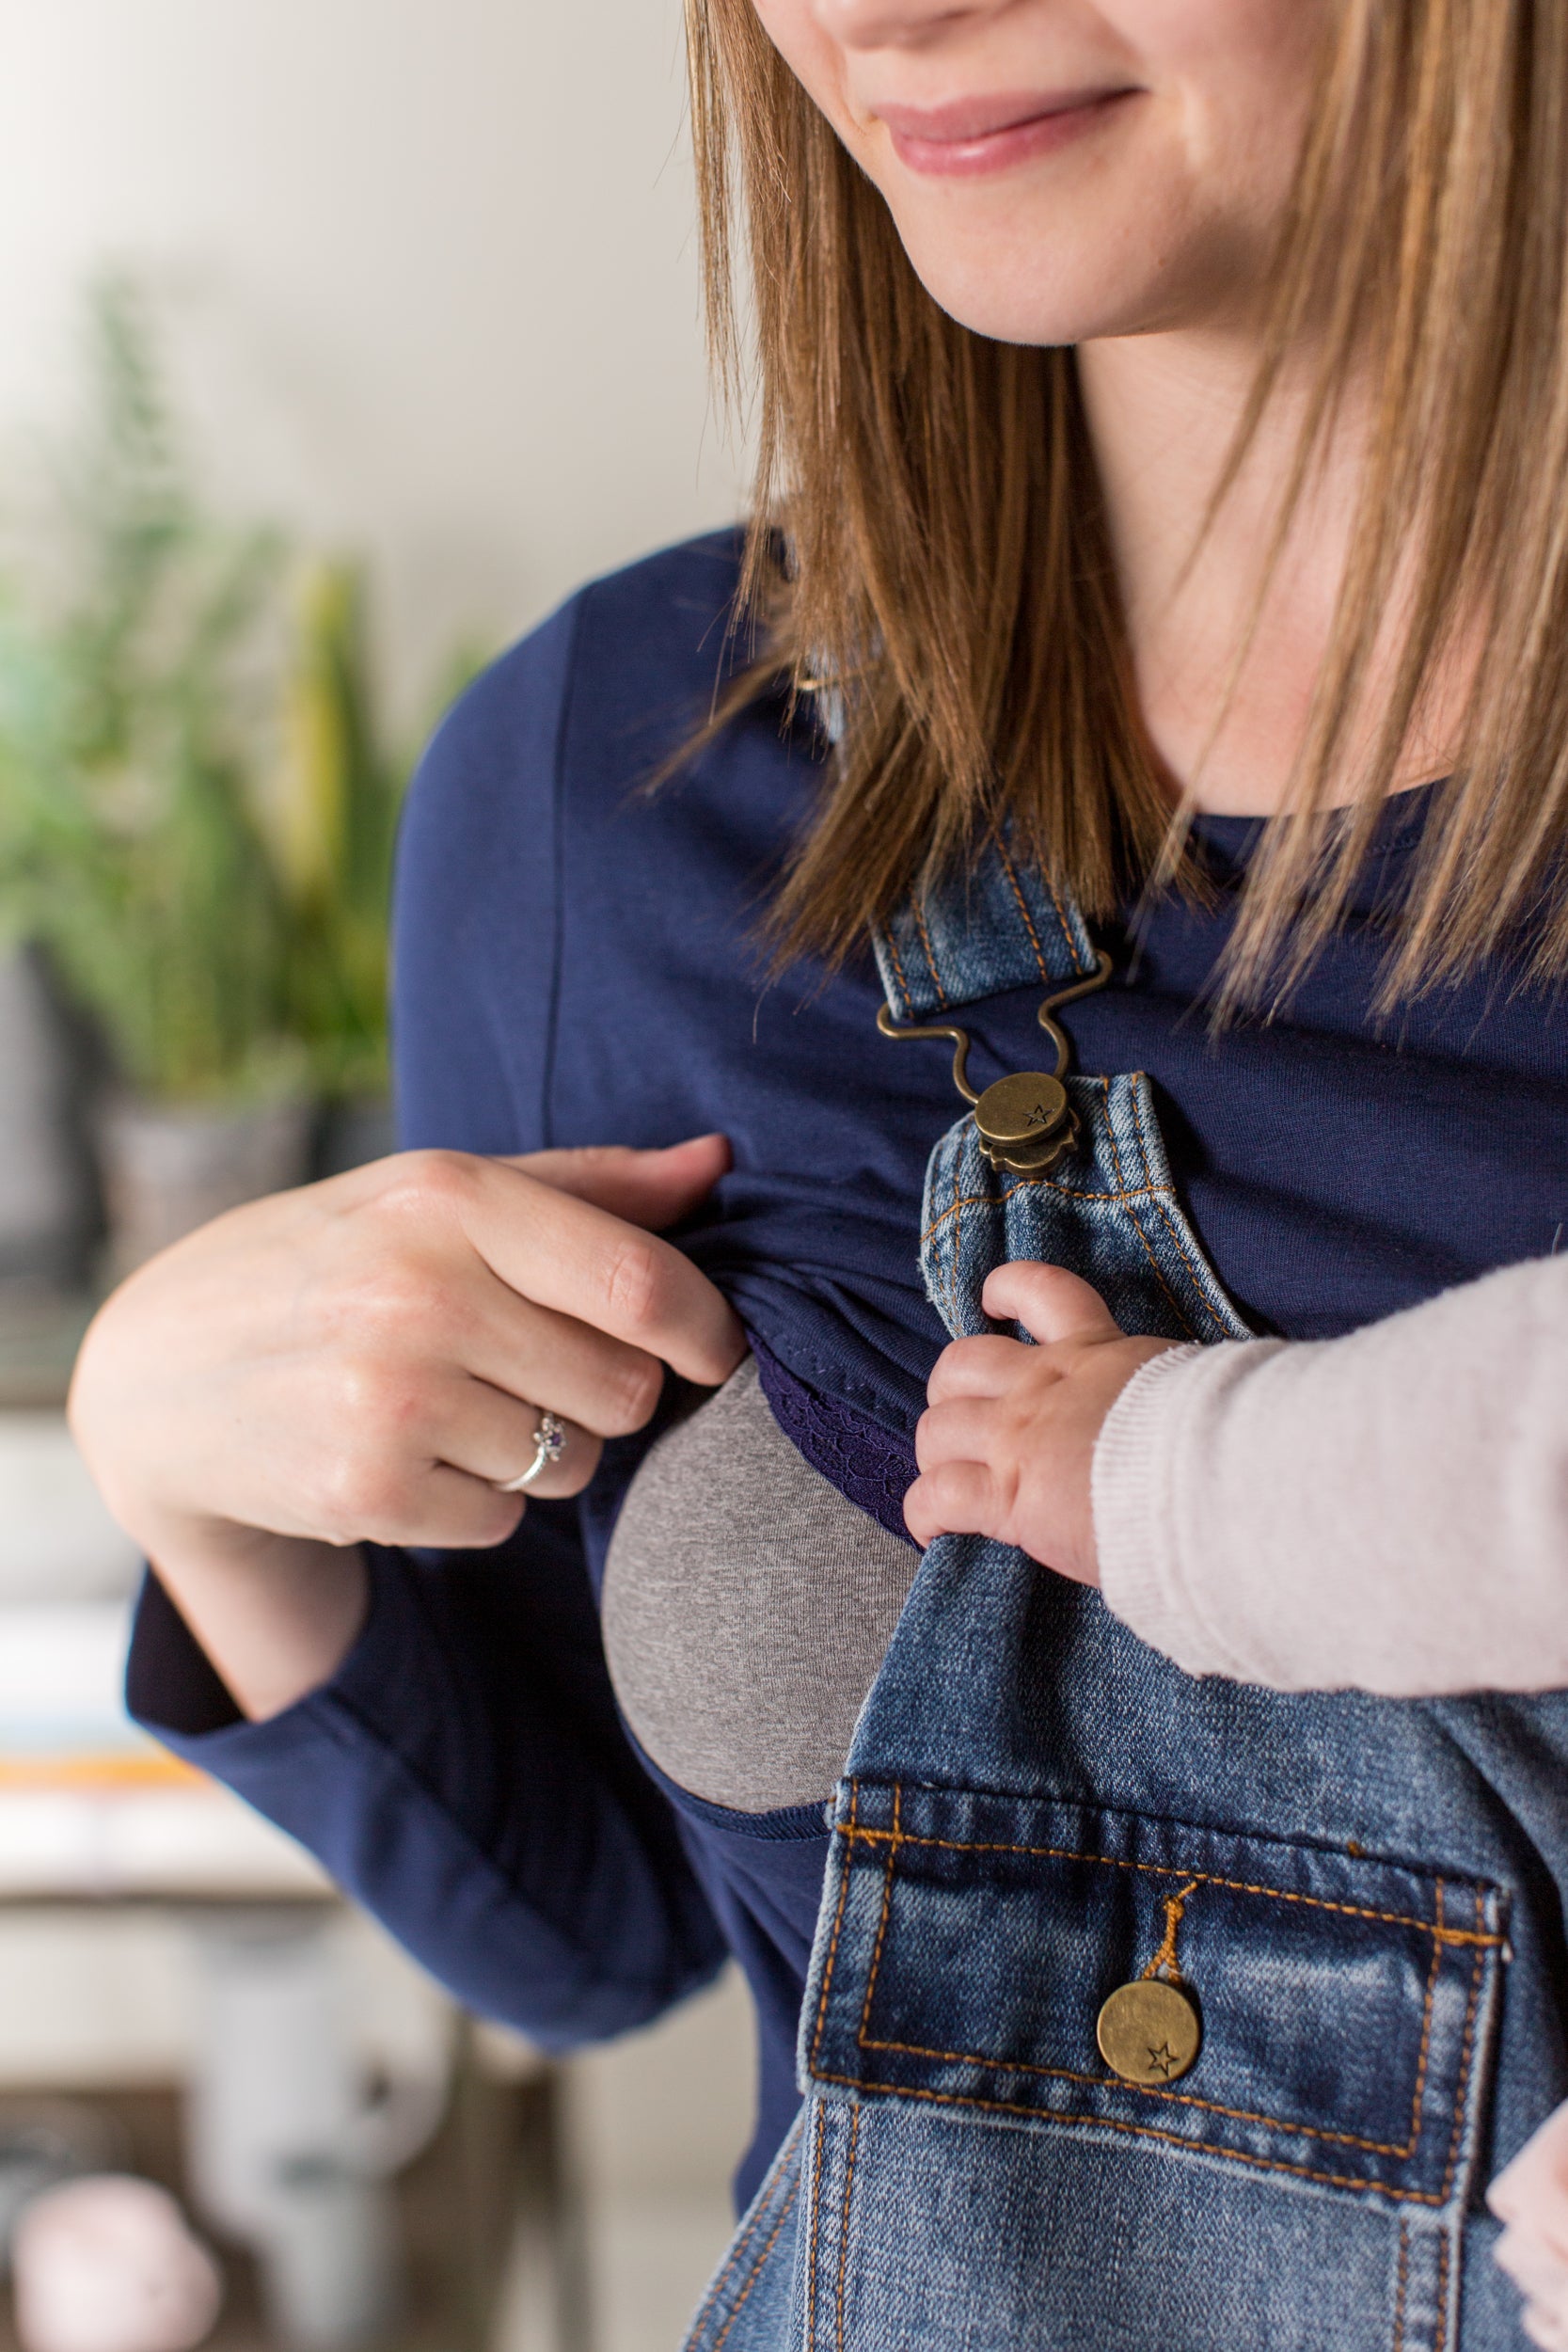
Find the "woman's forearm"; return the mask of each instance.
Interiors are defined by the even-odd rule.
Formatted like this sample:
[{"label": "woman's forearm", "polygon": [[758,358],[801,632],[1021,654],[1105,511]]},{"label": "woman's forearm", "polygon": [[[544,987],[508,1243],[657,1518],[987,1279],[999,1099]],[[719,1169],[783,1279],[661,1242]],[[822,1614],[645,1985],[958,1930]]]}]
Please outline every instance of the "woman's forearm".
[{"label": "woman's forearm", "polygon": [[1094,1454],[1094,1522],[1105,1600],[1136,1632],[1187,1669],[1291,1689],[1358,1687],[1398,1696],[1486,1688],[1533,1690],[1568,1686],[1568,1259],[1513,1266],[1339,1340],[1310,1344],[1259,1341],[1166,1352],[1136,1374],[1108,1415]]},{"label": "woman's forearm", "polygon": [[369,1599],[369,1572],[362,1549],[235,1528],[211,1534],[171,1535],[157,1545],[152,1564],[159,1581],[244,1714],[254,1721],[275,1716],[332,1677],[353,1646],[364,1624]]}]

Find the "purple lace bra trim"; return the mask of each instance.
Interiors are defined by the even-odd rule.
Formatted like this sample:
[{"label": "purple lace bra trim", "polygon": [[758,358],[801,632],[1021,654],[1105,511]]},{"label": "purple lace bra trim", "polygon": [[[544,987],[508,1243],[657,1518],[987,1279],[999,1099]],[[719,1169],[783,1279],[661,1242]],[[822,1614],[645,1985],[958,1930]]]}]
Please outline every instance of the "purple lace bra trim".
[{"label": "purple lace bra trim", "polygon": [[894,1535],[911,1543],[903,1517],[903,1497],[917,1474],[912,1447],[847,1404],[819,1396],[787,1370],[753,1334],[752,1344],[763,1392],[778,1424],[806,1461],[846,1497]]}]

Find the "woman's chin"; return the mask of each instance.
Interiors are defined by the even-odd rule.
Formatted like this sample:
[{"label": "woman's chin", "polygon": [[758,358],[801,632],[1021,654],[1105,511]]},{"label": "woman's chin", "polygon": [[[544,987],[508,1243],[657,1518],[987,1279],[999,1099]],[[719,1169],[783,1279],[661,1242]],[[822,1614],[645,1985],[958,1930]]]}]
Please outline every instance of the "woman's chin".
[{"label": "woman's chin", "polygon": [[1148,282],[1152,274],[1141,269],[1134,283],[1118,284],[1114,265],[1098,270],[1079,251],[1055,263],[1037,240],[1020,240],[1016,255],[993,245],[978,251],[968,246],[957,251],[945,242],[939,249],[910,237],[905,244],[912,266],[931,298],[957,323],[986,339],[1010,344],[1038,346],[1071,345],[1100,338],[1145,331],[1162,318],[1166,289]]}]

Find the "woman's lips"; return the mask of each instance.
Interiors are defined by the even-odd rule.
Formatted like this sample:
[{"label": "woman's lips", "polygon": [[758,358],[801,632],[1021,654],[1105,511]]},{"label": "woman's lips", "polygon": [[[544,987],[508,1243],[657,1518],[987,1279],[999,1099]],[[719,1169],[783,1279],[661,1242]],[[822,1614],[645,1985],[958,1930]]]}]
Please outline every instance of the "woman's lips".
[{"label": "woman's lips", "polygon": [[908,168],[928,176],[970,176],[1000,170],[1065,145],[1097,125],[1124,100],[1137,93],[1130,87],[1101,88],[960,101],[937,109],[924,110],[890,105],[872,110],[887,128],[895,152]]}]

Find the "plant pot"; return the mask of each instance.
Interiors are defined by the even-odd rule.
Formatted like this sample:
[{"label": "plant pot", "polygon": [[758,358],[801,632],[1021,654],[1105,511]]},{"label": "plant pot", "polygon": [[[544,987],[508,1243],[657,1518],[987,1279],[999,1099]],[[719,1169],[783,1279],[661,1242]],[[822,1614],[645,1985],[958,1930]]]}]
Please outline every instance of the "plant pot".
[{"label": "plant pot", "polygon": [[308,1100],[293,1097],[243,1105],[212,1106],[157,1104],[121,1095],[103,1105],[98,1124],[100,1161],[109,1232],[109,1273],[116,1281],[170,1244],[231,1208],[307,1180],[315,1110]]},{"label": "plant pot", "polygon": [[350,1095],[327,1104],[323,1113],[317,1148],[316,1173],[323,1178],[339,1174],[389,1155],[397,1148],[391,1102],[382,1094]]},{"label": "plant pot", "polygon": [[0,954],[0,1279],[24,1279],[44,1283],[66,1283],[80,1275],[91,1221],[90,1177],[84,1140],[73,1123],[71,1099],[75,1077],[71,1039],[46,990],[36,960],[24,952]]}]

